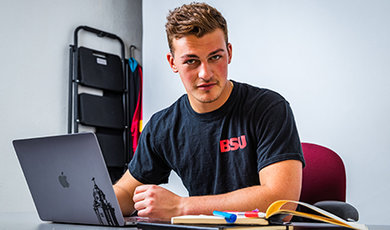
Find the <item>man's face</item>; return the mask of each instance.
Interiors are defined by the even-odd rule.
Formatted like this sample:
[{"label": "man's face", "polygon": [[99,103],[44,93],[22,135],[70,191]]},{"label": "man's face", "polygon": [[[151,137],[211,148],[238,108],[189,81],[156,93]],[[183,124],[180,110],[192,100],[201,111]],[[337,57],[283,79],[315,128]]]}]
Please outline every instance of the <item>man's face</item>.
[{"label": "man's face", "polygon": [[167,57],[173,71],[179,74],[188,95],[191,105],[196,112],[207,112],[215,110],[224,104],[230,95],[232,85],[227,81],[228,65],[231,60],[232,49],[231,44],[226,45],[223,31],[220,28],[199,38],[193,35],[189,35],[172,41],[174,53],[168,53]]}]

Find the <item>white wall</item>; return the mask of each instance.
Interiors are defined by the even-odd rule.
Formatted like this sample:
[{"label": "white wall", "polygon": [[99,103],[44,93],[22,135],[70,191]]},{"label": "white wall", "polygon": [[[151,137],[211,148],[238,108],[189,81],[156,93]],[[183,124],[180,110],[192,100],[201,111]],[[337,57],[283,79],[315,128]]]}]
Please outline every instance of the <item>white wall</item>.
[{"label": "white wall", "polygon": [[[1,65],[0,76],[0,200],[0,211],[34,211],[34,206],[11,143],[12,139],[54,134],[62,134],[67,132],[67,111],[69,54],[68,47],[73,41],[73,30],[80,25],[87,25],[116,34],[123,39],[126,45],[134,44],[139,48],[135,53],[136,59],[141,60],[142,34],[142,0],[42,0],[35,1],[23,0],[1,1],[0,14],[0,26],[1,30],[0,41],[0,61]],[[80,32],[80,44],[107,51],[120,54],[120,43],[106,39],[100,39],[84,32]]]},{"label": "white wall", "polygon": [[[239,81],[248,82],[261,87],[270,88],[279,92],[287,98],[293,108],[302,141],[318,143],[327,146],[340,154],[346,165],[347,173],[347,200],[359,209],[362,223],[375,224],[387,224],[387,214],[389,202],[386,198],[390,192],[390,125],[388,121],[390,110],[390,13],[390,1],[372,0],[329,0],[325,1],[293,0],[244,0],[238,1],[212,0],[206,1],[220,10],[228,21],[230,41],[233,45],[233,59],[229,71],[230,78]],[[144,65],[144,120],[147,121],[153,113],[169,105],[185,92],[178,77],[171,72],[165,57],[168,50],[164,29],[165,20],[168,10],[191,1],[163,1],[143,0],[144,41],[143,57]],[[180,194],[186,195],[177,177],[172,176],[174,182],[167,186]]]}]

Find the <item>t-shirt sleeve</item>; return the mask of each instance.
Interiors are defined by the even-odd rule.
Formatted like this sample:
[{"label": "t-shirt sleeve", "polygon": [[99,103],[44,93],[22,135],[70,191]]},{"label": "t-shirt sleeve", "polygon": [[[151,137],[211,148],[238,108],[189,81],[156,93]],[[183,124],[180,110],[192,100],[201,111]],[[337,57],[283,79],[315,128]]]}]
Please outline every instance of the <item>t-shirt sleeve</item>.
[{"label": "t-shirt sleeve", "polygon": [[164,158],[159,154],[163,154],[156,149],[156,142],[154,134],[153,136],[149,125],[146,126],[141,134],[137,148],[135,153],[132,159],[129,164],[129,171],[133,177],[143,184],[159,184],[168,183],[168,178],[170,174],[171,169],[166,162]]},{"label": "t-shirt sleeve", "polygon": [[293,114],[288,102],[282,98],[282,99],[271,104],[257,124],[258,137],[257,152],[257,163],[258,171],[271,164],[286,160],[298,160],[305,164],[300,141],[298,133]]}]

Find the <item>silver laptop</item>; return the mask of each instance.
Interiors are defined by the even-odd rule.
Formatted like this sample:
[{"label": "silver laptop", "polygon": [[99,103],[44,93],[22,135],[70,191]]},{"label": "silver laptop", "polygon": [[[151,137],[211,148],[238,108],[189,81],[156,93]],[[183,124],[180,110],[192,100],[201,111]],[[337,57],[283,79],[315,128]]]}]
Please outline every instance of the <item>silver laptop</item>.
[{"label": "silver laptop", "polygon": [[66,223],[73,223],[114,226],[135,225],[139,218],[131,218],[125,221],[116,198],[108,172],[95,134],[91,133],[72,134],[28,139],[14,140],[13,144],[38,213],[41,220]]}]

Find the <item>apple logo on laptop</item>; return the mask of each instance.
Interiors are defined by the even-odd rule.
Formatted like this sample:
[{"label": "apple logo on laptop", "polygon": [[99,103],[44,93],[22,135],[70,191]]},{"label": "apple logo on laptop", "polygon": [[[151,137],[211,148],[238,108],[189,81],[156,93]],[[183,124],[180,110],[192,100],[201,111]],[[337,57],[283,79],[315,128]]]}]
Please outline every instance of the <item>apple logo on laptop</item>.
[{"label": "apple logo on laptop", "polygon": [[69,188],[70,185],[68,181],[67,182],[67,177],[65,176],[63,172],[62,171],[60,176],[58,176],[59,184],[60,182],[61,186],[65,188]]}]

